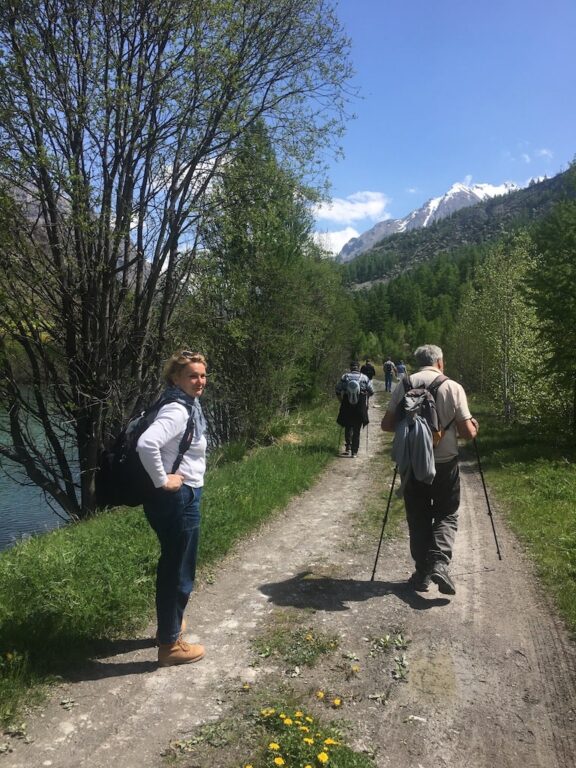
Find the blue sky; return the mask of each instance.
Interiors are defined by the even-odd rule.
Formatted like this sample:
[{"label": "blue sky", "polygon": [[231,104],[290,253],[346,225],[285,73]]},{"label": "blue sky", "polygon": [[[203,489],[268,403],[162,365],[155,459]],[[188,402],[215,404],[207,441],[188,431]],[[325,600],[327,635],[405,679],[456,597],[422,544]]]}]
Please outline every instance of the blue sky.
[{"label": "blue sky", "polygon": [[337,11],[345,31],[351,39],[355,81],[363,96],[351,105],[358,118],[349,122],[342,144],[344,158],[330,163],[332,207],[323,206],[317,216],[317,231],[328,233],[323,243],[336,251],[349,239],[386,218],[400,218],[448,190],[456,182],[500,184],[508,180],[524,186],[532,177],[552,176],[566,168],[576,155],[576,0],[338,0]]}]

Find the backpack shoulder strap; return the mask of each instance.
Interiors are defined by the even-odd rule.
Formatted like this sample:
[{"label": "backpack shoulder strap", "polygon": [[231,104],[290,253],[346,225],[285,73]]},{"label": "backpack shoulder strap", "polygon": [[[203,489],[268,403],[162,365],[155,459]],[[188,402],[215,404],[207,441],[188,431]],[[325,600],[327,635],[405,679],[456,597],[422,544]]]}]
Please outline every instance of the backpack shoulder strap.
[{"label": "backpack shoulder strap", "polygon": [[164,398],[160,397],[148,410],[151,411],[156,409],[156,413],[165,405],[175,402],[185,407],[188,413],[188,419],[186,427],[178,447],[178,453],[172,467],[171,474],[175,474],[183,459],[185,453],[189,449],[193,439],[194,433],[194,420],[191,405],[178,397],[170,397]]},{"label": "backpack shoulder strap", "polygon": [[[428,389],[436,401],[437,392],[439,388],[444,382],[449,380],[449,377],[441,374],[435,378],[428,387]],[[445,433],[452,425],[455,421],[455,417],[444,427],[441,427]]]},{"label": "backpack shoulder strap", "polygon": [[175,473],[183,459],[185,453],[189,449],[193,439],[194,433],[194,419],[191,406],[186,404],[185,407],[187,408],[189,415],[186,427],[183,435],[179,444],[178,453],[172,468],[172,474],[176,474]]},{"label": "backpack shoulder strap", "polygon": [[436,400],[436,395],[439,388],[444,382],[449,380],[449,378],[443,374],[439,374],[428,386],[427,388]]}]

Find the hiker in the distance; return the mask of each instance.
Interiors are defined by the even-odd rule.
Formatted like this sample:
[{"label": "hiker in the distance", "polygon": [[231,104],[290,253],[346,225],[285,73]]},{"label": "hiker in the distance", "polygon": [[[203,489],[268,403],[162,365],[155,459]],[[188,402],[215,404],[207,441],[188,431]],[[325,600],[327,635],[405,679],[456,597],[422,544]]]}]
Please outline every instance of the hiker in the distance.
[{"label": "hiker in the distance", "polygon": [[396,375],[397,371],[395,365],[389,356],[388,356],[386,360],[384,361],[383,366],[385,382],[385,391],[390,392],[392,391],[392,381],[393,375]]},{"label": "hiker in the distance", "polygon": [[183,350],[171,356],[164,366],[165,396],[178,398],[190,407],[194,423],[194,432],[190,447],[184,455],[175,474],[171,473],[189,417],[189,409],[180,402],[172,402],[163,406],[152,424],[140,437],[137,444],[138,454],[155,487],[154,496],[143,504],[146,518],[158,537],[161,552],[157,566],[156,593],[158,660],[160,667],[195,662],[203,658],[205,651],[202,645],[185,642],[183,638],[183,615],[194,585],[200,526],[200,502],[204,480],[207,441],[205,435],[206,424],[199,401],[206,385],[206,361],[202,354]]},{"label": "hiker in the distance", "polygon": [[[440,442],[433,450],[436,473],[431,484],[416,479],[410,469],[402,479],[402,484],[409,534],[411,555],[415,563],[415,570],[408,582],[417,591],[428,591],[431,580],[436,584],[442,594],[455,594],[455,586],[449,572],[458,521],[458,510],[460,502],[460,482],[458,460],[458,438],[473,439],[478,433],[479,425],[470,412],[465,391],[460,384],[448,378],[438,386],[435,400],[439,419],[445,430]],[[409,377],[410,387],[429,387],[444,371],[443,353],[440,347],[433,345],[422,345],[415,350],[414,355],[419,370]],[[380,427],[385,431],[394,432],[398,421],[398,407],[405,393],[405,387],[398,384],[390,399]]]},{"label": "hiker in the distance", "polygon": [[407,372],[406,366],[403,361],[404,360],[401,360],[397,363],[396,367],[396,371],[397,377],[399,381],[403,379]]},{"label": "hiker in the distance", "polygon": [[375,377],[376,371],[374,367],[371,363],[369,359],[370,358],[366,358],[365,362],[360,369],[361,373],[367,376],[370,381]]},{"label": "hiker in the distance", "polygon": [[372,382],[366,375],[360,372],[359,362],[353,361],[350,365],[350,371],[343,374],[341,378],[336,385],[336,394],[340,402],[339,412],[337,418],[337,423],[344,428],[345,438],[345,447],[342,455],[354,458],[358,455],[360,440],[360,433],[363,426],[367,426],[369,422],[368,411],[369,398],[374,394]]}]

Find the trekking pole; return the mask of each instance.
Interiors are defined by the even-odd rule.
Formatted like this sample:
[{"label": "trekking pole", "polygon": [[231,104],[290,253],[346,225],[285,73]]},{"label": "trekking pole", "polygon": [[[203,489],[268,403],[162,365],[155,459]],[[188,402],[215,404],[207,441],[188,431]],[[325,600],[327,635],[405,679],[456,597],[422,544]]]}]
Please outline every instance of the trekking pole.
[{"label": "trekking pole", "polygon": [[367,423],[366,428],[366,453],[368,453],[368,427],[369,425]]},{"label": "trekking pole", "polygon": [[379,556],[385,528],[387,522],[395,480],[397,475],[398,469],[397,465],[395,465],[394,472],[389,494],[388,499],[385,515],[383,521],[379,542],[374,565],[370,581],[374,581],[375,574],[378,560]]},{"label": "trekking pole", "polygon": [[491,508],[487,491],[480,459],[480,456],[477,444],[476,438],[473,438],[473,442],[475,449],[477,461],[488,509],[488,515],[490,519],[496,546],[496,549],[499,560],[502,560],[502,556],[500,550]]}]

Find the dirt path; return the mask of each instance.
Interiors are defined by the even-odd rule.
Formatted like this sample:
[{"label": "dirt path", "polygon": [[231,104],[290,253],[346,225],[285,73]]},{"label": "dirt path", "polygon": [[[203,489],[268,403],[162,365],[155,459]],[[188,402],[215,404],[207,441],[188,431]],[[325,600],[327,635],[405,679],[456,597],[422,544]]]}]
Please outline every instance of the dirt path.
[{"label": "dirt path", "polygon": [[[576,764],[576,649],[552,613],[518,544],[495,513],[503,561],[497,559],[480,480],[473,465],[462,465],[463,497],[453,572],[459,592],[448,599],[433,589],[421,597],[404,587],[411,568],[405,536],[383,545],[375,582],[370,581],[377,541],[358,527],[354,512],[360,510],[374,491],[375,480],[390,460],[378,455],[385,439],[377,427],[382,411],[373,409],[368,454],[363,445],[358,459],[335,459],[317,483],[229,556],[214,576],[200,585],[189,606],[190,638],[204,641],[208,654],[200,664],[158,670],[150,640],[128,641],[109,658],[96,660],[77,680],[59,686],[45,708],[28,720],[29,744],[13,739],[14,752],[0,757],[0,764],[12,768],[51,766],[59,768],[150,768],[162,765],[162,753],[172,741],[186,738],[197,725],[215,721],[229,713],[242,683],[249,682],[253,691],[273,677],[285,679],[317,709],[313,693],[318,687],[340,693],[344,706],[328,713],[349,724],[349,745],[373,754],[377,767],[388,768],[573,768]],[[255,652],[250,641],[282,616],[339,636],[340,648],[313,670],[286,670],[269,658],[254,666]],[[400,634],[408,643],[398,655],[381,651],[381,639]],[[223,756],[184,764],[200,768],[228,767]]]}]

